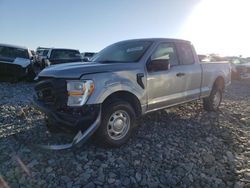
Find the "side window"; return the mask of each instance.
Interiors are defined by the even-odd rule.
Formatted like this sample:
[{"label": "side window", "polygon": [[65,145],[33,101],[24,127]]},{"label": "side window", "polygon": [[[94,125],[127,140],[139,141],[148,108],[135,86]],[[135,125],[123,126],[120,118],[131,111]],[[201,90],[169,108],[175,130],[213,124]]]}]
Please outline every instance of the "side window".
[{"label": "side window", "polygon": [[152,72],[159,71],[168,70],[170,64],[170,67],[174,65],[178,65],[178,62],[176,52],[174,45],[175,44],[169,43],[163,43],[159,45],[153,53],[150,58],[150,61],[148,65],[147,64],[148,71]]},{"label": "side window", "polygon": [[188,44],[177,44],[177,47],[180,60],[180,64],[184,65],[188,65],[196,63],[195,62],[195,61],[192,49],[190,45]]}]

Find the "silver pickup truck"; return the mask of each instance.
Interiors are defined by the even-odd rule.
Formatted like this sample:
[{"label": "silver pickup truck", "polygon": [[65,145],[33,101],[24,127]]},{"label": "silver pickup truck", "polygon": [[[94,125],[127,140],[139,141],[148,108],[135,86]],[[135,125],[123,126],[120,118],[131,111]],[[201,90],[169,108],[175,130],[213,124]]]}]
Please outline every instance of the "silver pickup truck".
[{"label": "silver pickup truck", "polygon": [[166,108],[199,99],[203,99],[204,109],[210,111],[216,111],[221,103],[223,92],[225,87],[231,83],[231,73],[230,66],[227,62],[219,63],[200,63],[198,57],[192,44],[186,40],[168,39],[161,38],[159,39],[140,39],[123,41],[110,45],[101,51],[88,63],[73,63],[50,66],[42,71],[37,77],[38,82],[35,87],[34,105],[46,114],[47,120],[47,127],[52,131],[60,129],[66,131],[70,130],[76,134],[72,142],[65,145],[53,145],[48,147],[51,149],[64,149],[83,142],[94,133],[96,137],[103,145],[116,147],[120,146],[128,141],[136,126],[136,119],[141,116],[150,112]]}]

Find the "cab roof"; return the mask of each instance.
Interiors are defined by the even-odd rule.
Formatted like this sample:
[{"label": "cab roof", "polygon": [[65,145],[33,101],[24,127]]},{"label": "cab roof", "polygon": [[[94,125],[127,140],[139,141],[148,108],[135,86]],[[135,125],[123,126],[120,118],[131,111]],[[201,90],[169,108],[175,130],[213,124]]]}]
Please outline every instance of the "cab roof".
[{"label": "cab roof", "polygon": [[24,46],[13,45],[9,44],[1,44],[0,42],[0,46],[5,47],[10,47],[15,48],[24,49],[28,50],[28,48]]},{"label": "cab roof", "polygon": [[181,39],[169,38],[143,38],[139,39],[132,39],[121,41],[119,42],[130,41],[145,41],[160,42],[170,42],[177,43],[179,42],[184,43],[191,44],[191,42],[186,40]]}]

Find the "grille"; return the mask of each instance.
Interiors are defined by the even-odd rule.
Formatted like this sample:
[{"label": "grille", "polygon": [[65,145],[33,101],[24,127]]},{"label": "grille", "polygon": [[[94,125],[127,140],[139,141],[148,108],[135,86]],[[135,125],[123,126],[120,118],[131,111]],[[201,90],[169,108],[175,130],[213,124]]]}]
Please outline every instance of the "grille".
[{"label": "grille", "polygon": [[66,80],[60,79],[47,79],[41,81],[36,84],[35,89],[38,99],[38,100],[42,101],[46,104],[48,105],[52,105],[57,109],[65,107],[67,102],[67,101]]},{"label": "grille", "polygon": [[6,63],[0,62],[0,75],[9,76],[13,75],[17,77],[20,76],[22,76],[25,72],[25,68],[23,68],[19,65]]}]

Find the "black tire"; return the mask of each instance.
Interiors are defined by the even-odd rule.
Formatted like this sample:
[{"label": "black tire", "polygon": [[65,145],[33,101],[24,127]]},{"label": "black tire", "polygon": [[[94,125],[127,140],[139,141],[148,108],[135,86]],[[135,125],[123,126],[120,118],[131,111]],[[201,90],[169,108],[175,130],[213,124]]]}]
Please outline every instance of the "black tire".
[{"label": "black tire", "polygon": [[[134,110],[130,104],[124,101],[119,100],[119,101],[110,102],[110,103],[103,106],[102,113],[102,119],[101,124],[96,133],[96,137],[99,143],[100,144],[107,147],[119,147],[127,142],[132,135],[135,127],[136,127],[136,115]],[[120,130],[122,133],[116,135],[115,131],[119,132]]]},{"label": "black tire", "polygon": [[203,99],[203,106],[206,111],[217,111],[221,103],[223,94],[223,89],[220,87],[215,85],[212,90],[209,97]]}]

